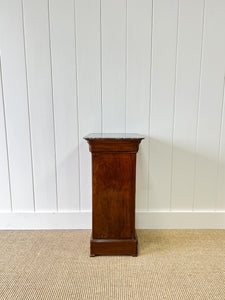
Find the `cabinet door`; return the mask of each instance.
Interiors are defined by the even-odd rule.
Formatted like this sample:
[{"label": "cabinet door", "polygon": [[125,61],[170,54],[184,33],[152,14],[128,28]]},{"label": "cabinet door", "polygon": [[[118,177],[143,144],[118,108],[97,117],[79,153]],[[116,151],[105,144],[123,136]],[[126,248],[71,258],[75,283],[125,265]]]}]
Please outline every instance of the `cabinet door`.
[{"label": "cabinet door", "polygon": [[135,184],[136,162],[136,153],[115,152],[113,153],[92,153],[93,191],[93,199],[92,203],[93,215],[92,225],[93,231],[93,238],[98,239],[129,239],[134,238],[135,234]]}]

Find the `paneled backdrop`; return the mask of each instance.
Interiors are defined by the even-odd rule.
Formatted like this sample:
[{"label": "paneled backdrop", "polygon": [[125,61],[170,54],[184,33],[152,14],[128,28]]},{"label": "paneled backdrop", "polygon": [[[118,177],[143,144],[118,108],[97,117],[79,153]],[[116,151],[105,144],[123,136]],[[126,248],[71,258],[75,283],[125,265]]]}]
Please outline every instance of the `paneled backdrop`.
[{"label": "paneled backdrop", "polygon": [[89,228],[91,224],[91,157],[83,137],[90,132],[131,132],[143,134],[147,137],[141,145],[137,161],[137,182],[136,203],[138,228],[225,228],[225,107],[224,103],[225,77],[225,0],[0,0],[0,228]]}]

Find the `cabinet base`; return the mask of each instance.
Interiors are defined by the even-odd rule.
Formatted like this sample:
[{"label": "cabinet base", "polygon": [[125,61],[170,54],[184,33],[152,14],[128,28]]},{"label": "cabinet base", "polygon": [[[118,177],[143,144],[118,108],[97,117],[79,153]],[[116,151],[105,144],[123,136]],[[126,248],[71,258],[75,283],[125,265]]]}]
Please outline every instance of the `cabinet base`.
[{"label": "cabinet base", "polygon": [[93,257],[97,255],[126,255],[137,256],[137,251],[138,241],[135,233],[135,238],[133,239],[93,239],[91,235],[90,244],[90,256]]}]

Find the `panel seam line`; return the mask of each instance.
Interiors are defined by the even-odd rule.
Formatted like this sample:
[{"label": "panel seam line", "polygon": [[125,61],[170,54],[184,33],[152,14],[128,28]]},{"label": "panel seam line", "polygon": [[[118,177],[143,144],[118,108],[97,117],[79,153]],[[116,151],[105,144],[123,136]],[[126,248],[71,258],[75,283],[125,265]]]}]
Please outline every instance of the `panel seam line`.
[{"label": "panel seam line", "polygon": [[78,202],[79,211],[81,211],[81,178],[80,180],[81,175],[80,170],[81,170],[80,163],[81,165],[80,158],[80,135],[79,116],[79,106],[78,87],[78,62],[77,55],[78,57],[77,50],[77,33],[76,14],[76,0],[74,0],[74,37],[75,55],[75,74],[76,90],[75,95],[76,99],[77,115],[77,129],[78,147],[78,172],[79,190],[79,204]]},{"label": "panel seam line", "polygon": [[197,99],[198,97],[197,106],[197,114],[196,127],[195,136],[194,155],[195,155],[194,162],[194,169],[193,184],[194,182],[193,192],[192,211],[195,211],[196,199],[196,189],[197,161],[197,148],[198,144],[199,124],[199,119],[200,105],[201,89],[202,75],[203,55],[203,48],[204,38],[205,18],[205,0],[204,1],[203,8],[202,27],[201,45],[200,62],[199,78],[198,87],[198,94]]},{"label": "panel seam line", "polygon": [[57,166],[56,139],[55,120],[55,116],[54,97],[54,86],[53,79],[52,60],[52,52],[51,37],[51,33],[50,14],[50,5],[49,0],[48,1],[48,24],[49,42],[49,46],[50,64],[51,84],[51,96],[52,108],[53,126],[53,134],[54,152],[55,170],[56,191],[56,210],[58,213],[58,205],[59,207],[58,198],[58,185]]},{"label": "panel seam line", "polygon": [[30,106],[29,88],[28,85],[28,75],[27,62],[26,45],[25,30],[24,11],[24,5],[23,0],[21,0],[22,21],[23,40],[24,52],[25,71],[26,83],[26,87],[27,103],[28,121],[29,139],[30,146],[31,164],[32,182],[33,201],[33,205],[34,213],[36,210],[36,201],[35,197],[34,170],[33,154],[32,139],[31,125]]},{"label": "panel seam line", "polygon": [[3,109],[4,125],[5,137],[6,147],[7,163],[8,175],[9,187],[10,205],[11,212],[13,212],[12,198],[11,183],[11,179],[10,166],[9,159],[8,142],[7,128],[6,119],[5,107],[4,92],[3,81],[2,68],[1,55],[0,58],[0,73],[1,87],[2,99]]},{"label": "panel seam line", "polygon": [[176,106],[177,90],[177,73],[178,57],[178,53],[179,35],[179,31],[180,11],[180,0],[178,0],[177,17],[177,21],[176,40],[176,44],[175,63],[175,71],[174,86],[173,95],[174,93],[172,112],[172,123],[171,142],[171,165],[170,184],[170,205],[169,209],[171,212],[172,208],[172,203],[173,187],[172,189],[173,183],[173,174],[174,168],[173,170],[174,152],[174,141],[175,121],[175,110]]}]

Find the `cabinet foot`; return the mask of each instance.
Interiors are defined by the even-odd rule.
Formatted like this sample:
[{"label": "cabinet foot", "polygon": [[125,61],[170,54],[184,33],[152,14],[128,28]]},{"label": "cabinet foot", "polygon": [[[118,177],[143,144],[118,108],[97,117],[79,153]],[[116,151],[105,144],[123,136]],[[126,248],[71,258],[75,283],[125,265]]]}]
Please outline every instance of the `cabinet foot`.
[{"label": "cabinet foot", "polygon": [[137,256],[137,246],[138,242],[136,237],[136,235],[134,239],[93,239],[91,236],[90,245],[90,252],[91,252],[90,256],[103,255],[129,255],[135,257]]}]

